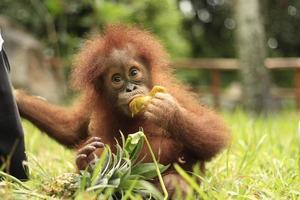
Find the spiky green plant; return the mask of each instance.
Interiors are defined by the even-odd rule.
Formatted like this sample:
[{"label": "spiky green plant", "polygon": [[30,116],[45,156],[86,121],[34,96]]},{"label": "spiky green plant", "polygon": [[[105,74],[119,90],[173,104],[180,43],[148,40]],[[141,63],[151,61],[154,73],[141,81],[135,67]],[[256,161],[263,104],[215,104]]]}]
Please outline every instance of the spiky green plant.
[{"label": "spiky green plant", "polygon": [[[150,181],[159,176],[159,180],[161,181],[161,173],[165,171],[168,167],[157,163],[152,151],[149,143],[142,130],[133,134],[129,134],[125,142],[124,134],[121,133],[122,139],[122,146],[117,142],[116,147],[117,151],[115,155],[107,144],[100,158],[98,159],[84,171],[80,171],[79,175],[68,174],[67,177],[63,175],[56,178],[50,184],[46,184],[45,190],[48,195],[63,196],[63,197],[70,196],[70,192],[73,192],[72,196],[77,196],[81,193],[86,192],[90,192],[100,199],[129,199],[136,198],[163,199],[163,196]],[[144,144],[145,139],[150,151],[154,162],[152,163],[142,163],[137,160]],[[166,198],[165,188],[162,181],[161,183]]]}]

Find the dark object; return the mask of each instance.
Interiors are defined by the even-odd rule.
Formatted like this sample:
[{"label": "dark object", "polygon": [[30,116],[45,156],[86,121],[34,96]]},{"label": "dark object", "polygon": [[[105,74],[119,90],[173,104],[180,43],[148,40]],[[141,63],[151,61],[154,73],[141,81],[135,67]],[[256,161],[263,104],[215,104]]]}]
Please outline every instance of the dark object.
[{"label": "dark object", "polygon": [[[23,166],[22,162],[26,159],[25,151],[24,142],[23,130],[21,125],[19,112],[14,98],[12,92],[12,88],[10,80],[8,74],[10,68],[7,57],[3,48],[0,52],[0,166],[5,167],[4,170],[17,178],[24,180],[28,179],[27,174],[27,168]],[[0,51],[1,49],[1,43],[0,45]]]}]

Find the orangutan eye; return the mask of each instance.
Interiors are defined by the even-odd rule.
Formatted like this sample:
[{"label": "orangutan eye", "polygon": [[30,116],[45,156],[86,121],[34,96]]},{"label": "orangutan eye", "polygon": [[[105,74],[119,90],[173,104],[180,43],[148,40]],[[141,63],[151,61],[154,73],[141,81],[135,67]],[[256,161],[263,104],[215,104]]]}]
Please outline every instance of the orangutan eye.
[{"label": "orangutan eye", "polygon": [[138,74],[139,70],[137,68],[133,67],[134,68],[131,68],[130,72],[130,76],[133,77],[134,77]]},{"label": "orangutan eye", "polygon": [[118,74],[116,74],[112,76],[112,82],[117,83],[121,82],[122,80],[121,76]]}]

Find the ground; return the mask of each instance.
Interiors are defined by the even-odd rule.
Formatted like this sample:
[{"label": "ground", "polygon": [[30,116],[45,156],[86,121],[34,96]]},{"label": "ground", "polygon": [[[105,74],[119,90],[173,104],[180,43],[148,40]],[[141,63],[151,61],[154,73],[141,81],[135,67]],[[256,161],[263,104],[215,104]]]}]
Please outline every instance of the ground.
[{"label": "ground", "polygon": [[[202,185],[198,186],[203,199],[300,199],[300,145],[299,114],[292,112],[284,112],[278,113],[268,118],[254,118],[247,116],[243,111],[237,111],[233,113],[224,113],[222,114],[231,128],[232,132],[232,145],[207,165],[208,170],[202,181]],[[72,151],[64,148],[43,134],[27,121],[23,121],[25,132],[27,154],[29,158],[30,176],[30,181],[24,184],[33,191],[29,199],[37,199],[44,198],[45,194],[42,189],[45,182],[52,178],[67,172],[75,172],[74,159],[75,155]],[[20,188],[17,183],[0,183],[0,197],[4,197],[4,199],[24,199],[24,194],[16,194],[14,188]]]}]

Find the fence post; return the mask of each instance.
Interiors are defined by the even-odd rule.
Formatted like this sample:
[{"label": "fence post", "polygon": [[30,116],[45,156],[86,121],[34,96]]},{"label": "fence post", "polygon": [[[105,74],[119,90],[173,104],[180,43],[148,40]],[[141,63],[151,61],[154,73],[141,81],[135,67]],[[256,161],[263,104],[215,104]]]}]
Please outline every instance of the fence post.
[{"label": "fence post", "polygon": [[295,95],[295,100],[296,108],[299,112],[300,110],[300,69],[296,69],[294,79]]},{"label": "fence post", "polygon": [[211,71],[211,79],[212,83],[211,88],[211,92],[213,96],[214,107],[217,109],[221,108],[220,107],[220,90],[221,82],[220,71],[215,69],[214,69],[212,70]]}]

